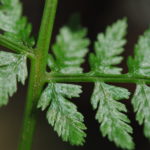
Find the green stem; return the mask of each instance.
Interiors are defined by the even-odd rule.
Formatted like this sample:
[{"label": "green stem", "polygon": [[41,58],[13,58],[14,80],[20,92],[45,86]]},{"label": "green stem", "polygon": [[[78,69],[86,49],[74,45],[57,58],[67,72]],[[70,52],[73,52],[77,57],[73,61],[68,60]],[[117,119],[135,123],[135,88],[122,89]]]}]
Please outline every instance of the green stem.
[{"label": "green stem", "polygon": [[43,51],[38,51],[41,53],[46,55],[46,57],[45,61],[47,62],[47,55],[48,57],[47,53],[49,49],[49,46],[51,38],[53,27],[54,24],[51,22],[54,22],[56,11],[57,4],[58,0],[46,0],[46,4],[45,4],[47,8],[48,9],[45,9],[43,18],[42,23],[41,30],[40,28],[39,36],[37,44],[37,48],[39,49],[43,49]]},{"label": "green stem", "polygon": [[28,88],[28,92],[26,104],[24,116],[23,126],[21,134],[19,146],[18,145],[18,150],[31,150],[32,143],[33,139],[37,117],[36,104],[40,94],[42,88],[41,85],[41,81],[40,83],[39,81],[37,85],[37,80],[41,77],[38,76],[37,70],[37,66],[38,68],[36,60],[32,60],[31,64],[30,75],[29,83]]},{"label": "green stem", "polygon": [[136,83],[143,82],[149,84],[150,84],[150,77],[143,76],[139,75],[123,74],[113,75],[115,74],[105,74],[93,75],[89,73],[83,74],[57,74],[47,73],[46,76],[46,82],[92,82],[101,81],[105,82],[120,83]]},{"label": "green stem", "polygon": [[25,110],[23,125],[21,136],[19,145],[18,150],[31,150],[32,143],[38,115],[37,114],[37,103],[44,85],[45,81],[44,79],[46,70],[47,59],[48,51],[50,43],[54,21],[56,9],[57,7],[57,0],[46,0],[44,11],[44,15],[43,16],[41,25],[40,32],[37,44],[37,48],[35,50],[35,59],[31,60],[31,69],[29,83],[27,100]]},{"label": "green stem", "polygon": [[4,36],[0,34],[0,45],[13,51],[18,53],[22,53],[27,54],[28,57],[30,58],[34,58],[34,54],[32,52],[29,48],[14,42],[10,40]]}]

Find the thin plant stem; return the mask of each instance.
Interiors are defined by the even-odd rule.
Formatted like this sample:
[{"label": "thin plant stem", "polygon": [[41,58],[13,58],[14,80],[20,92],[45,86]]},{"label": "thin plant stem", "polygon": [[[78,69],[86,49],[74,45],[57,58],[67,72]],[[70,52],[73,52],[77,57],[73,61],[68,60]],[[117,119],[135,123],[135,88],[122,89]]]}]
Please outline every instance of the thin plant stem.
[{"label": "thin plant stem", "polygon": [[20,138],[20,142],[18,148],[18,150],[31,150],[33,138],[36,126],[37,118],[38,118],[36,106],[42,90],[45,82],[44,79],[45,74],[46,70],[46,66],[47,60],[48,51],[50,43],[55,16],[56,12],[57,4],[57,0],[46,0],[45,4],[44,13],[42,20],[37,45],[35,51],[35,59],[31,60],[31,69],[28,88],[27,100],[26,102],[24,118],[23,122],[23,126]]},{"label": "thin plant stem", "polygon": [[4,47],[9,49],[10,50],[14,51],[14,52],[26,54],[29,58],[34,58],[33,50],[32,49],[20,44],[16,43],[15,42],[10,40],[4,36],[0,34],[0,45]]},{"label": "thin plant stem", "polygon": [[143,82],[149,84],[150,84],[150,77],[148,77],[140,75],[124,74],[116,74],[118,75],[112,74],[98,74],[96,75],[88,73],[82,74],[68,74],[52,73],[47,73],[46,76],[45,81],[48,82],[93,82],[100,81],[104,82],[121,83],[139,83]]}]

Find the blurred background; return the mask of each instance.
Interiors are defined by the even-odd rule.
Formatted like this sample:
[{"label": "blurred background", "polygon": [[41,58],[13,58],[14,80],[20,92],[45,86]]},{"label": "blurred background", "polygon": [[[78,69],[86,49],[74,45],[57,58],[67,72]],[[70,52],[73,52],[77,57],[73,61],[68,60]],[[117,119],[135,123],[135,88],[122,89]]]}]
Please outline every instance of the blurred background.
[{"label": "blurred background", "polygon": [[[71,14],[78,11],[81,15],[82,21],[82,25],[88,28],[88,35],[92,42],[96,39],[97,33],[105,31],[106,26],[111,24],[117,20],[124,17],[128,17],[128,33],[127,38],[128,42],[126,46],[126,50],[123,54],[125,58],[121,66],[124,67],[124,73],[128,72],[127,71],[126,60],[128,55],[131,55],[133,52],[134,44],[137,40],[139,35],[143,33],[145,29],[149,28],[150,22],[150,0],[59,0],[59,4],[56,18],[55,25],[52,42],[54,42],[56,34],[59,32],[59,28],[65,24],[69,18]],[[95,113],[92,109],[90,102],[90,97],[92,92],[93,84],[91,83],[81,83],[83,86],[83,93],[81,96],[81,98],[72,100],[78,107],[80,112],[84,114],[85,118],[85,122],[88,128],[87,133],[86,144],[82,147],[77,147],[71,146],[67,143],[62,142],[61,140],[53,130],[48,124],[45,118],[45,112],[41,112],[39,117],[35,136],[32,150],[91,150],[120,150],[115,145],[107,140],[107,138],[102,138],[102,137],[99,131],[99,125],[95,119]],[[21,127],[25,102],[27,85],[27,81],[25,88],[18,84],[18,92],[10,100],[10,102],[7,106],[0,109],[0,150],[16,150],[19,134]],[[28,16],[29,20],[33,25],[33,35],[37,38],[40,23],[43,10],[44,0],[21,0],[24,5],[24,15]],[[124,102],[128,108],[128,116],[132,121],[131,123],[133,127],[134,131],[134,140],[136,144],[135,150],[150,150],[150,142],[143,136],[143,132],[142,127],[137,124],[133,110],[129,99],[122,102]],[[117,84],[120,86],[128,88],[132,93],[134,90],[136,85],[128,84]],[[87,61],[83,66],[87,72],[89,68]],[[92,52],[93,42],[90,47],[90,51]]]}]

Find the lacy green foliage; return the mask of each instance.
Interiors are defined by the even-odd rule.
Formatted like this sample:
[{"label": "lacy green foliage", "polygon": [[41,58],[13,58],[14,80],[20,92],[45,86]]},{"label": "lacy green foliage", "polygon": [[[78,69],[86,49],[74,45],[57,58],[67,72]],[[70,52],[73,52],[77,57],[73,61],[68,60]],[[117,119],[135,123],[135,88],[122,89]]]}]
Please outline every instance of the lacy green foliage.
[{"label": "lacy green foliage", "polygon": [[137,85],[135,93],[132,99],[132,102],[135,112],[137,112],[136,117],[136,119],[139,123],[141,126],[144,122],[144,133],[146,137],[150,138],[150,87],[149,87],[143,83]]},{"label": "lacy green foliage", "polygon": [[[22,6],[19,0],[0,0],[0,30],[4,32],[3,35],[4,36],[8,39],[16,43],[31,47],[34,43],[32,38],[30,38],[31,29],[31,24],[28,24],[27,21],[26,17],[22,17]],[[17,81],[21,82],[23,85],[27,76],[26,55],[21,54],[17,54],[6,52],[0,51],[0,106],[5,105],[9,102],[8,101],[9,96],[11,96],[16,92],[17,88]]]},{"label": "lacy green foliage", "polygon": [[[124,99],[128,99],[129,97],[129,93],[127,89],[122,88],[109,85],[102,82],[96,82],[95,85],[93,94],[91,100],[94,109],[98,109],[96,115],[96,119],[97,119],[100,124],[101,122],[100,129],[101,131],[103,136],[108,136],[108,137],[110,141],[114,141],[116,145],[125,149],[133,149],[134,145],[132,138],[129,133],[132,133],[132,128],[127,124],[130,123],[130,122],[126,115],[122,112],[127,112],[125,105],[117,101],[117,100]],[[120,74],[120,73],[122,69],[118,67],[114,66],[120,63],[123,57],[119,56],[117,56],[123,52],[123,47],[126,42],[125,38],[124,37],[126,33],[127,24],[125,18],[124,20],[120,20],[111,26],[107,28],[106,32],[107,33],[103,34],[102,33],[98,35],[98,40],[95,44],[95,54],[90,54],[90,59],[89,59],[91,66],[91,70],[93,74],[103,73]]]},{"label": "lacy green foliage", "polygon": [[120,68],[115,66],[113,66],[118,64],[122,61],[123,57],[122,56],[118,56],[123,52],[124,48],[122,47],[125,45],[126,41],[124,38],[124,37],[126,34],[126,30],[127,26],[126,19],[124,19],[118,21],[111,26],[109,26],[106,30],[105,34],[101,33],[99,34],[96,42],[95,43],[95,54],[92,53],[91,52],[89,62],[90,60],[91,69],[92,71],[101,73],[118,74],[122,71],[122,68]]},{"label": "lacy green foliage", "polygon": [[[44,111],[46,107],[50,105],[47,112],[47,117],[49,124],[51,124],[54,128],[54,129],[58,134],[58,135],[62,137],[63,141],[68,141],[73,145],[83,145],[86,135],[84,131],[86,128],[84,124],[83,123],[84,119],[81,113],[78,112],[76,106],[68,100],[65,98],[79,97],[79,95],[82,91],[80,86],[76,85],[69,84],[65,84],[49,83],[48,87],[46,88],[41,97],[37,106],[42,108]],[[53,73],[57,72],[66,74],[71,73],[82,73],[83,69],[79,66],[83,63],[84,59],[83,57],[86,55],[87,51],[87,47],[89,44],[89,40],[85,38],[84,38],[86,34],[86,30],[82,28],[80,28],[77,30],[73,30],[69,27],[63,27],[60,31],[59,36],[58,34],[56,42],[53,47],[53,52],[55,57],[54,59],[53,55],[49,54],[48,61],[48,65]]]},{"label": "lacy green foliage", "polygon": [[0,0],[1,4],[0,5],[0,30],[4,31],[4,36],[8,38],[8,39],[20,44],[27,45],[25,46],[32,47],[34,44],[34,40],[31,36],[30,38],[30,34],[32,30],[32,28],[31,24],[27,22],[27,18],[26,17],[22,17],[22,6],[19,0]]},{"label": "lacy green foliage", "polygon": [[1,3],[0,8],[1,8],[0,11],[0,16],[1,20],[0,25],[0,29],[8,32],[16,32],[16,22],[20,19],[22,11],[22,7],[20,2],[17,0],[0,0]]},{"label": "lacy green foliage", "polygon": [[145,35],[140,36],[140,37],[137,44],[136,44],[134,52],[134,58],[130,57],[129,56],[128,62],[129,72],[133,74],[148,76],[150,75],[150,30],[148,30],[143,34]]},{"label": "lacy green foliage", "polygon": [[58,134],[58,135],[62,137],[63,141],[69,141],[71,144],[76,145],[81,145],[84,143],[84,139],[86,136],[86,135],[83,130],[87,129],[83,123],[84,119],[82,115],[82,114],[77,111],[77,107],[66,98],[79,97],[79,95],[82,91],[80,86],[76,85],[66,84],[49,83],[48,87],[45,90],[42,94],[38,104],[39,109],[41,106],[42,110],[44,110],[49,106],[47,113],[47,117],[49,124],[51,124],[54,128],[54,129]]},{"label": "lacy green foliage", "polygon": [[53,47],[53,52],[55,56],[55,60],[53,61],[55,65],[54,67],[51,67],[52,71],[56,72],[67,73],[82,73],[82,69],[80,66],[84,61],[84,57],[86,54],[88,50],[87,48],[89,44],[89,40],[85,38],[85,37],[87,33],[86,29],[80,28],[82,29],[75,30],[75,31],[68,27],[62,27],[59,34],[57,37],[56,42]]},{"label": "lacy green foliage", "polygon": [[132,142],[132,138],[130,135],[131,132],[132,134],[132,128],[127,124],[131,122],[123,112],[127,112],[127,110],[124,104],[122,104],[117,100],[124,99],[128,99],[130,94],[127,89],[111,86],[102,82],[96,82],[95,85],[94,91],[92,96],[91,101],[92,104],[94,109],[98,109],[97,111],[96,118],[101,125],[100,128],[101,131],[103,136],[108,136],[108,137],[110,141],[114,141],[116,145],[125,149],[133,149],[134,147],[134,143]]},{"label": "lacy green foliage", "polygon": [[[149,76],[150,72],[150,30],[147,30],[139,39],[137,45],[136,43],[134,54],[134,58],[130,57],[129,57],[128,61],[129,71],[130,74],[139,75]],[[136,89],[135,93],[132,99],[132,103],[134,108],[134,111],[137,112],[136,116],[136,120],[138,121],[140,125],[144,124],[144,133],[146,137],[150,138],[150,99],[150,87],[148,86],[143,82],[142,83],[138,83]]]},{"label": "lacy green foliage", "polygon": [[17,81],[21,82],[23,85],[27,76],[26,56],[21,54],[15,54],[7,52],[0,51],[0,106],[6,105],[8,103],[8,99],[10,95],[11,97],[17,89]]},{"label": "lacy green foliage", "polygon": [[[49,82],[47,86],[41,95],[37,107],[47,111],[47,119],[49,123],[63,140],[64,141],[68,141],[73,145],[83,145],[87,134],[83,131],[87,128],[84,124],[84,118],[82,114],[77,111],[77,106],[68,100],[72,98],[78,97],[82,91],[79,85],[56,83]],[[130,150],[134,148],[134,144],[131,135],[133,131],[129,124],[130,122],[126,114],[127,110],[124,104],[120,103],[120,100],[129,98],[130,93],[127,89],[107,84],[102,81],[101,82],[95,81],[95,85],[91,100],[92,105],[95,110],[97,110],[96,115],[96,119],[100,124],[100,130],[103,136],[114,142],[119,147]],[[62,27],[52,48],[52,54],[48,54],[48,65],[51,71],[51,75],[55,77],[55,73],[71,75],[76,74],[83,75],[83,70],[80,65],[84,62],[84,58],[88,51],[89,41],[86,37],[87,29],[80,27],[78,15],[75,15],[69,25]],[[123,47],[126,42],[125,38],[127,25],[126,19],[122,19],[107,28],[105,33],[98,34],[97,40],[95,43],[94,53],[90,53],[89,61],[91,69],[89,75],[103,75],[105,78],[105,74],[121,74],[122,68],[115,66],[122,62],[123,57],[120,56],[124,49]],[[22,16],[22,6],[19,0],[0,0],[0,31],[3,32],[3,36],[14,44],[18,44],[30,47],[34,46],[34,40],[30,35],[33,27],[28,23],[27,18]],[[0,106],[6,105],[8,102],[8,98],[16,92],[17,88],[17,81],[24,83],[27,76],[27,69],[26,62],[27,56],[24,54],[17,54],[0,51]],[[150,77],[150,30],[148,30],[140,38],[135,47],[135,56],[128,59],[129,74],[128,79],[131,75],[134,80],[134,76]],[[150,87],[144,83],[144,79],[140,78],[134,95],[132,99],[132,103],[136,114],[136,119],[140,125],[144,124],[144,133],[146,137],[150,138]]]}]

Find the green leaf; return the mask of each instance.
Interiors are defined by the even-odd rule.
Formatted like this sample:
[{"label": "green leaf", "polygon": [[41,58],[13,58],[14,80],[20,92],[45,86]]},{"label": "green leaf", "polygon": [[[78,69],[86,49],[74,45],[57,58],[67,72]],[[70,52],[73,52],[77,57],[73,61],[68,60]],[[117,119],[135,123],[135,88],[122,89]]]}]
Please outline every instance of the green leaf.
[{"label": "green leaf", "polygon": [[[150,52],[150,29],[149,29],[141,36],[140,37],[137,44],[135,46],[134,53],[134,57],[129,57],[128,61],[129,73],[135,75],[137,75],[150,76],[150,58],[149,60]],[[140,125],[144,124],[144,133],[147,138],[150,138],[150,96],[149,91],[150,93],[150,87],[148,86],[143,82],[144,83],[137,83],[137,85],[135,93],[132,99],[132,103],[134,108],[134,110],[136,113],[136,119]]]},{"label": "green leaf", "polygon": [[128,99],[130,94],[127,89],[122,88],[109,85],[102,82],[96,82],[95,85],[94,91],[92,96],[91,101],[92,104],[94,109],[97,109],[96,118],[101,125],[100,124],[100,129],[104,137],[107,136],[110,141],[114,141],[116,145],[124,149],[129,149],[129,150],[134,148],[134,144],[130,135],[131,132],[132,134],[132,129],[130,125],[127,124],[131,122],[130,121],[126,115],[122,112],[127,112],[125,105],[117,101],[117,100],[124,99]]},{"label": "green leaf", "polygon": [[137,44],[135,45],[134,54],[134,58],[130,57],[129,56],[128,62],[129,72],[135,74],[139,75],[150,76],[150,58],[149,60],[150,52],[150,29],[148,30],[143,34],[145,35],[140,36],[140,37]]},{"label": "green leaf", "polygon": [[49,83],[47,87],[42,94],[38,104],[38,108],[40,108],[43,110],[44,110],[49,106],[47,113],[47,117],[49,124],[53,126],[55,131],[59,134],[58,135],[62,137],[63,141],[68,141],[73,145],[83,145],[86,135],[84,131],[86,128],[84,124],[83,123],[84,119],[82,115],[82,114],[77,111],[77,107],[71,102],[67,100],[69,99],[66,98],[79,97],[79,95],[82,91],[80,86],[76,85],[69,84]]},{"label": "green leaf", "polygon": [[21,54],[15,54],[7,52],[0,51],[0,107],[7,104],[9,96],[11,96],[16,92],[17,88],[17,81],[21,82],[23,85],[27,76],[26,56]]},{"label": "green leaf", "polygon": [[[38,107],[41,107],[42,110],[45,110],[50,104],[50,106],[47,113],[47,117],[49,124],[51,124],[54,128],[54,129],[58,134],[58,135],[62,137],[63,141],[68,141],[73,145],[83,145],[84,143],[84,139],[86,135],[84,131],[86,128],[84,124],[83,123],[84,120],[82,114],[78,112],[76,106],[66,98],[79,97],[79,95],[82,91],[80,86],[76,85],[69,84],[65,84],[49,83],[48,87],[46,88],[44,92],[43,92],[38,104]],[[49,54],[48,59],[48,65],[52,73],[62,73],[67,74],[80,73],[84,72],[80,66],[84,61],[84,57],[86,54],[88,50],[89,40],[85,38],[85,37],[87,33],[86,29],[82,28],[77,22],[79,22],[79,16],[75,15],[73,20],[69,23],[69,26],[62,27],[58,36],[57,36],[55,44],[53,46],[53,52],[54,56],[51,54]]]},{"label": "green leaf", "polygon": [[0,29],[4,31],[11,32],[16,32],[16,22],[20,19],[22,12],[22,6],[20,2],[18,1],[20,0],[0,0],[1,3],[0,8]]},{"label": "green leaf", "polygon": [[0,0],[1,3],[0,8],[0,30],[4,31],[4,36],[11,40],[20,44],[22,44],[26,46],[31,47],[34,45],[34,39],[31,37],[30,36],[32,29],[32,28],[31,24],[27,22],[27,18],[26,17],[22,17],[22,6],[19,0]]},{"label": "green leaf", "polygon": [[[130,94],[127,89],[122,88],[106,84],[103,82],[96,82],[95,85],[91,100],[92,105],[94,109],[97,109],[96,118],[101,125],[100,124],[100,129],[104,137],[107,136],[110,141],[112,141],[118,146],[124,149],[129,149],[129,150],[134,148],[134,144],[131,137],[132,129],[130,125],[129,126],[130,121],[126,115],[127,110],[124,104],[123,104],[117,101],[123,99],[128,99]],[[126,30],[127,26],[126,19],[122,19],[107,28],[105,34],[101,33],[98,35],[98,39],[95,43],[95,54],[91,53],[89,58],[91,69],[91,73],[98,74],[120,74],[122,70],[122,68],[115,66],[117,65],[122,61],[123,57],[119,56],[123,51],[124,50],[123,46],[125,45],[126,41],[124,37],[126,34]]]},{"label": "green leaf", "polygon": [[126,41],[124,38],[124,37],[126,34],[126,30],[127,26],[126,19],[123,19],[118,21],[111,26],[107,27],[105,34],[101,33],[98,35],[97,40],[95,43],[95,54],[93,53],[90,54],[90,58],[89,59],[92,71],[95,72],[100,73],[119,74],[122,70],[121,68],[113,66],[118,64],[122,61],[123,57],[122,56],[118,56],[123,52],[124,48],[122,47],[125,45]]},{"label": "green leaf", "polygon": [[145,83],[141,83],[137,85],[135,93],[132,99],[132,103],[134,108],[134,110],[136,113],[136,119],[139,123],[140,125],[144,124],[144,133],[147,138],[150,138],[150,87],[144,84]]},{"label": "green leaf", "polygon": [[57,37],[56,42],[53,47],[53,51],[55,58],[55,59],[53,58],[55,66],[55,67],[50,66],[52,72],[67,73],[82,73],[83,71],[81,67],[79,66],[84,62],[84,58],[83,58],[86,54],[88,50],[87,48],[89,44],[89,40],[85,38],[85,37],[87,33],[86,29],[82,28],[80,28],[77,30],[73,30],[69,27],[65,26],[66,27],[61,28],[59,35]]},{"label": "green leaf", "polygon": [[57,72],[58,71],[57,66],[57,64],[55,64],[55,60],[52,54],[48,54],[48,62],[47,60],[48,65],[47,63],[48,67],[52,70],[50,71]]}]

